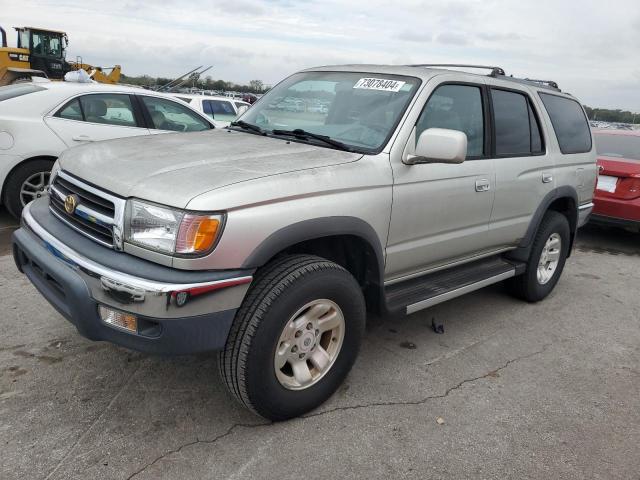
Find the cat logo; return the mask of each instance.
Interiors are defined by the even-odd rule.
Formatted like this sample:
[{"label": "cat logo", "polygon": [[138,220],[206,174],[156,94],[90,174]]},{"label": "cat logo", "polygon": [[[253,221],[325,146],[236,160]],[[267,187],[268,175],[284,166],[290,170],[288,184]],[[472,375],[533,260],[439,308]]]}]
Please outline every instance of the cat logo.
[{"label": "cat logo", "polygon": [[64,204],[66,212],[71,215],[75,212],[78,203],[78,199],[76,195],[68,195],[65,199]]}]

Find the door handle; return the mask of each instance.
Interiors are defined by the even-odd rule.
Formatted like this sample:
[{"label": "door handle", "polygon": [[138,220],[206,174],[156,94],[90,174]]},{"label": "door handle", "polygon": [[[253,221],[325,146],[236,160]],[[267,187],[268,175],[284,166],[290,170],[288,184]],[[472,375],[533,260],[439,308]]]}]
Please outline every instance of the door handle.
[{"label": "door handle", "polygon": [[551,173],[547,173],[543,172],[542,175],[542,182],[545,183],[551,183],[553,180],[553,176]]},{"label": "door handle", "polygon": [[72,140],[76,141],[89,142],[95,141],[92,138],[87,135],[86,135],[82,134],[84,135],[80,135],[74,136],[73,135]]},{"label": "door handle", "polygon": [[490,183],[488,179],[477,179],[475,183],[475,191],[478,192],[485,192],[490,190]]}]

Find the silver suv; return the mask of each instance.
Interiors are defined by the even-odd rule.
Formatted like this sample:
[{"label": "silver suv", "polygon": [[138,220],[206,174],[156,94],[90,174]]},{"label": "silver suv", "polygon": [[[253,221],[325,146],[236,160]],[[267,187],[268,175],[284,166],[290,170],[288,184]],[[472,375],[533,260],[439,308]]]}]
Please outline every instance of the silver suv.
[{"label": "silver suv", "polygon": [[550,82],[517,79],[492,66],[488,76],[463,72],[455,66],[431,65],[395,66],[353,65],[315,68],[297,73],[279,83],[228,129],[107,141],[67,150],[54,166],[48,196],[25,207],[21,229],[13,234],[16,265],[60,313],[84,336],[151,353],[180,354],[219,350],[219,371],[230,392],[244,405],[266,418],[280,420],[303,414],[326,400],[345,378],[357,356],[368,312],[414,312],[503,280],[514,295],[531,303],[545,298],[557,284],[578,229],[590,214],[596,177],[596,157],[587,118],[579,102]]}]

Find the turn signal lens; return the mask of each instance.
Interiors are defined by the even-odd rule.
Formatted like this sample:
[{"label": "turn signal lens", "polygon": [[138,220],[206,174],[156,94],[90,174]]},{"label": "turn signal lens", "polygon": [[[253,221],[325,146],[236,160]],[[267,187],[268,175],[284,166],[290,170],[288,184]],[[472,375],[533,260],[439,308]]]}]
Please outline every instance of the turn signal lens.
[{"label": "turn signal lens", "polygon": [[187,213],[184,216],[181,223],[176,244],[176,253],[189,254],[206,252],[213,247],[218,236],[221,220],[220,216],[214,215],[207,216],[197,215]]},{"label": "turn signal lens", "polygon": [[132,332],[137,334],[137,319],[135,315],[130,314],[114,310],[110,308],[100,305],[99,308],[99,314],[102,321],[114,327]]}]

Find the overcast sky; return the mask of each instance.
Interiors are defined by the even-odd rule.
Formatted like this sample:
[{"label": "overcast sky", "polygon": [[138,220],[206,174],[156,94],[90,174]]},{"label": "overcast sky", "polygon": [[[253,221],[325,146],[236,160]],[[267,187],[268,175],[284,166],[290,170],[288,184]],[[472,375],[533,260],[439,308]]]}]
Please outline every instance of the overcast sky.
[{"label": "overcast sky", "polygon": [[212,65],[211,77],[243,83],[255,78],[271,84],[300,69],[311,66],[342,63],[460,63],[491,64],[502,66],[508,74],[556,80],[561,88],[576,95],[588,106],[630,109],[640,113],[640,0],[364,0],[167,0],[160,2],[137,0],[112,0],[105,2],[70,0],[46,1],[0,0],[1,21],[8,32],[10,45],[15,46],[15,33],[7,27],[30,25],[68,31],[70,41],[68,59],[80,54],[87,63],[108,66],[121,63],[124,73],[131,75],[176,76],[200,65]]}]

